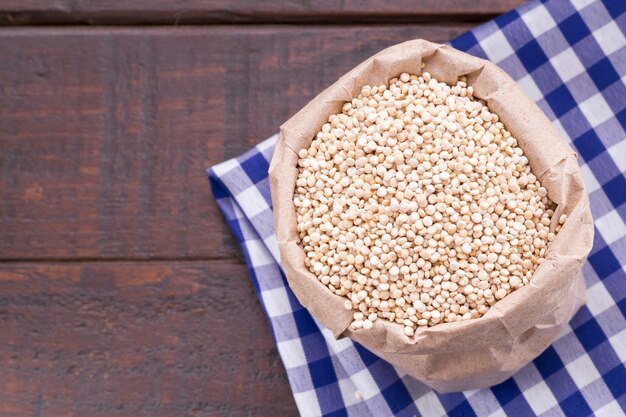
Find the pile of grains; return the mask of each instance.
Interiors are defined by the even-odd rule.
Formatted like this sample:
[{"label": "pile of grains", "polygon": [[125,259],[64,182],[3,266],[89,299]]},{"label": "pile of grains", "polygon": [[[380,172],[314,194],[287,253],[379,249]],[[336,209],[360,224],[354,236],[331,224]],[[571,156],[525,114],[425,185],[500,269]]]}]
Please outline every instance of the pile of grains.
[{"label": "pile of grains", "polygon": [[402,74],[385,85],[363,87],[359,96],[343,106],[341,113],[330,116],[308,149],[300,150],[294,203],[297,211],[298,231],[305,254],[306,267],[335,294],[345,297],[345,309],[354,311],[353,329],[371,329],[378,318],[402,324],[406,335],[411,337],[418,327],[481,317],[496,302],[528,283],[566,217],[562,215],[554,232],[549,231],[555,205],[530,169],[528,160],[516,141],[483,101],[473,97],[473,90],[463,78],[453,86],[438,82],[425,71],[421,76]]}]

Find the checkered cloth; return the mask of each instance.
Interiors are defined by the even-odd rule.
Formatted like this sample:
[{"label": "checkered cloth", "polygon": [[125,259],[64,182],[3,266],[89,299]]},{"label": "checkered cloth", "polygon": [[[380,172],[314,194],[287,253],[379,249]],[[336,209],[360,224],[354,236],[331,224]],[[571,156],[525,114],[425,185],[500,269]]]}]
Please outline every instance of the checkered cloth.
[{"label": "checkered cloth", "polygon": [[592,415],[613,417],[624,415],[626,410],[626,227],[626,41],[626,0],[550,0],[531,2],[452,41],[452,46],[492,61],[508,72],[537,103],[580,154],[580,164],[590,197],[596,230],[594,245],[584,269],[589,301],[578,313],[558,340],[533,362],[505,382],[492,388],[440,395],[348,339],[338,341],[300,305],[289,288],[278,263],[279,256],[273,226],[268,171],[276,136],[266,140],[240,157],[212,167],[208,172],[214,195],[242,249],[261,303],[267,315],[300,412],[304,416],[465,416]]}]

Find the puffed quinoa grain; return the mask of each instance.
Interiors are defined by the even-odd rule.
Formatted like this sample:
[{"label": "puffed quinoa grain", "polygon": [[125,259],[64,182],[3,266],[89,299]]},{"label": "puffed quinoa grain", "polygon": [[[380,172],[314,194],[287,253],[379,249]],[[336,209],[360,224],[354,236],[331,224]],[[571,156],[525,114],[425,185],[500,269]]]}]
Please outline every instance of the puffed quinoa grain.
[{"label": "puffed quinoa grain", "polygon": [[307,149],[300,150],[294,201],[301,244],[306,255],[305,264],[333,293],[345,297],[345,308],[354,312],[353,329],[372,329],[377,317],[401,324],[410,338],[418,327],[477,318],[485,314],[491,306],[515,290],[529,283],[535,270],[544,258],[548,243],[553,240],[568,217],[562,213],[554,229],[550,230],[555,208],[536,177],[516,140],[483,101],[473,97],[472,88],[463,77],[453,86],[446,85],[425,72],[420,76],[404,73],[384,85],[362,87],[360,95],[344,105],[341,112],[330,116]]}]

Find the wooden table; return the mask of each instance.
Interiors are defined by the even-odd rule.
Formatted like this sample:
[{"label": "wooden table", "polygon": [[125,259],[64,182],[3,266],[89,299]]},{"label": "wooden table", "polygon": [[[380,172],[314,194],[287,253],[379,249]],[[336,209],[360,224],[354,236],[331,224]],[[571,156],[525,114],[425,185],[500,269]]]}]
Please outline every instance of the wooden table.
[{"label": "wooden table", "polygon": [[413,0],[404,2],[344,0],[337,6],[332,1],[209,1],[4,0],[0,6],[0,174],[0,415],[6,417],[41,416],[291,416],[297,413],[285,373],[238,248],[211,196],[204,168],[236,155],[275,132],[278,126],[317,93],[363,59],[389,45],[414,38],[445,41],[521,3],[517,0]]}]

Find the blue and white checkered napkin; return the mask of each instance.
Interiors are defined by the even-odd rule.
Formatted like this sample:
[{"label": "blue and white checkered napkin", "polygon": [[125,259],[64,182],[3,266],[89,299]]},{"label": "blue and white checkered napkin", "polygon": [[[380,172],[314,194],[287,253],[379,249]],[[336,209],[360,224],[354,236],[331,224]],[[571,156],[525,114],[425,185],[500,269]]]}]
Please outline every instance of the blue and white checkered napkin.
[{"label": "blue and white checkered napkin", "polygon": [[584,269],[589,301],[577,314],[561,337],[538,358],[504,383],[488,389],[448,394],[438,394],[348,339],[338,341],[302,307],[289,289],[278,263],[278,252],[273,226],[268,170],[276,137],[268,139],[240,157],[212,167],[208,172],[214,194],[243,250],[257,293],[266,312],[300,412],[304,416],[460,416],[592,415],[612,417],[626,415],[626,176],[626,0],[549,0],[531,2],[452,41],[452,46],[492,61],[509,73],[536,102],[579,152],[582,173],[589,192],[596,230],[594,246]]}]

